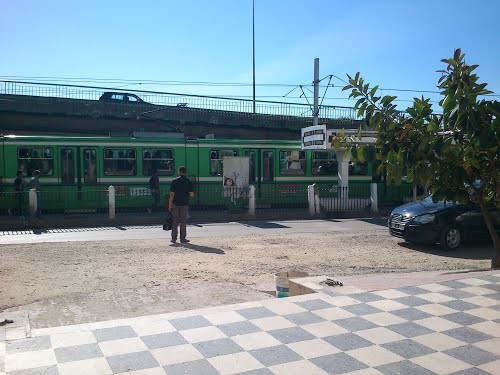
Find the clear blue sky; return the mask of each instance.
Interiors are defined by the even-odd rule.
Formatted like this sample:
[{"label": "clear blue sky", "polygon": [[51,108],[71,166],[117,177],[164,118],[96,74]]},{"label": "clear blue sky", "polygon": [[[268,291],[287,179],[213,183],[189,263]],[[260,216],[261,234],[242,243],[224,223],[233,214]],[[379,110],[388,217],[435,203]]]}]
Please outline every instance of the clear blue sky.
[{"label": "clear blue sky", "polygon": [[[130,89],[151,89],[172,92],[252,97],[252,0],[193,0],[135,1],[93,0],[79,1],[57,0],[5,0],[0,2],[0,44],[1,48],[0,77],[50,77],[232,83],[245,83],[249,86],[231,86],[131,85]],[[367,81],[385,88],[436,90],[438,75],[435,71],[443,67],[439,60],[451,56],[454,48],[461,47],[470,63],[479,63],[478,73],[496,94],[500,94],[500,27],[498,23],[500,0],[482,0],[474,2],[468,0],[361,0],[353,1],[319,0],[255,0],[256,66],[256,83],[310,84],[313,78],[313,60],[320,57],[320,76],[334,74],[344,78],[345,74],[360,71]],[[257,97],[276,101],[294,87],[285,86],[257,86]],[[324,100],[327,105],[352,105],[338,87],[328,89],[327,97],[344,99]],[[417,93],[399,93],[401,99],[411,99]],[[298,96],[301,90],[295,90],[290,96]],[[304,98],[292,100],[296,102],[305,102]],[[332,83],[342,86],[335,78]]]}]

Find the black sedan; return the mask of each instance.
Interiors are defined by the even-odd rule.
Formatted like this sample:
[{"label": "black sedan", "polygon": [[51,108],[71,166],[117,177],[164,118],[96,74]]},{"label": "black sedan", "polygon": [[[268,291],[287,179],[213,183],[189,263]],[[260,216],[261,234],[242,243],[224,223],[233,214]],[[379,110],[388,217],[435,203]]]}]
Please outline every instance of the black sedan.
[{"label": "black sedan", "polygon": [[[433,203],[431,195],[423,200],[406,204],[393,209],[388,221],[389,231],[391,235],[402,238],[407,242],[416,243],[432,244],[439,243],[442,248],[448,250],[456,249],[465,241],[488,240],[490,236],[481,213],[479,206],[471,203],[467,205],[439,202]],[[500,233],[500,211],[494,207],[490,207],[489,210],[496,229]]]}]

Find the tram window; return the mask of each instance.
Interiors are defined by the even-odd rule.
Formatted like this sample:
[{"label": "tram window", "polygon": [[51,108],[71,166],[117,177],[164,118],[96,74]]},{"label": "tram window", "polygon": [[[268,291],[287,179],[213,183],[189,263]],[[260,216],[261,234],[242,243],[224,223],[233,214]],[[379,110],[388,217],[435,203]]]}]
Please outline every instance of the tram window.
[{"label": "tram window", "polygon": [[136,149],[104,149],[104,174],[107,176],[132,176],[136,175],[137,170],[137,166]]},{"label": "tram window", "polygon": [[305,175],[305,151],[292,150],[290,151],[280,151],[280,175]]},{"label": "tram window", "polygon": [[73,149],[67,148],[69,149],[60,149],[61,175],[61,182],[65,184],[73,184],[75,179],[74,160],[74,153]]},{"label": "tram window", "polygon": [[238,156],[238,150],[211,150],[210,153],[210,174],[214,176],[221,176],[223,173],[223,157],[226,156]]},{"label": "tram window", "polygon": [[92,149],[83,149],[84,165],[84,183],[93,183],[97,182],[96,159],[96,150]]},{"label": "tram window", "polygon": [[354,162],[350,162],[349,165],[349,176],[366,176],[368,172],[368,162],[363,162],[358,161]]},{"label": "tram window", "polygon": [[52,148],[44,148],[40,147],[36,148],[31,148],[25,147],[23,148],[18,148],[18,170],[23,171],[23,176],[31,176],[35,170],[39,170],[42,177],[43,176],[52,176],[54,173],[54,161],[53,157]]},{"label": "tram window", "polygon": [[264,151],[263,156],[263,181],[266,182],[270,182],[274,181],[274,152],[272,151]]},{"label": "tram window", "polygon": [[335,152],[333,151],[313,151],[312,156],[312,175],[323,175],[334,176],[338,175],[338,164]]},{"label": "tram window", "polygon": [[174,159],[174,150],[170,149],[143,149],[143,175],[147,176],[151,176],[153,171],[157,171],[159,176],[169,176],[173,175],[175,170]]}]

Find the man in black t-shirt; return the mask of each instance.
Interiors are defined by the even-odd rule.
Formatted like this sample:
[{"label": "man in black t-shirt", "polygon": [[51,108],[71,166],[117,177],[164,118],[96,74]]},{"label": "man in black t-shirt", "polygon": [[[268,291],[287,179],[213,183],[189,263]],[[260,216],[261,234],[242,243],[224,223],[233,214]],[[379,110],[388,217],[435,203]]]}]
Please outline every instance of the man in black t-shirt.
[{"label": "man in black t-shirt", "polygon": [[177,241],[178,227],[180,224],[180,243],[186,243],[190,241],[186,237],[186,222],[187,220],[189,199],[194,195],[193,183],[186,177],[186,168],[182,166],[178,170],[179,177],[173,180],[171,185],[170,192],[169,203],[168,207],[171,212],[172,210],[173,216],[172,237],[171,242],[174,243]]}]

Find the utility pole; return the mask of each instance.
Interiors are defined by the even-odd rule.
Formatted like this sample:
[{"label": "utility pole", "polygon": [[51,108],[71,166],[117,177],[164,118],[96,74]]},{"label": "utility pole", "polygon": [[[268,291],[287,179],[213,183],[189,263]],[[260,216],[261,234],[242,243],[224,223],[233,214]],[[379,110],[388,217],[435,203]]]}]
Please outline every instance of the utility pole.
[{"label": "utility pole", "polygon": [[319,110],[318,106],[319,98],[319,58],[315,58],[314,61],[314,79],[313,83],[314,87],[314,96],[313,117],[313,125],[318,125],[319,119]]},{"label": "utility pole", "polygon": [[253,6],[252,11],[252,28],[253,36],[252,34],[253,50],[253,112],[255,115],[256,111],[256,96],[255,75],[255,0],[252,1]]}]

